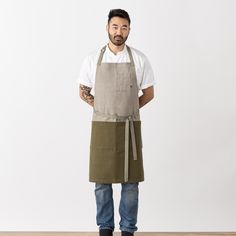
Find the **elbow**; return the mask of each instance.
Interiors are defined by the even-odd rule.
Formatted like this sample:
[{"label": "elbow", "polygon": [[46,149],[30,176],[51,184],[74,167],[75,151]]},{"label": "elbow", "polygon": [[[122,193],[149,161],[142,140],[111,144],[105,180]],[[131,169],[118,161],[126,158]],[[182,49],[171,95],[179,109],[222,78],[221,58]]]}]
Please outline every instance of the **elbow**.
[{"label": "elbow", "polygon": [[82,90],[80,90],[79,95],[82,100],[85,101],[85,99],[83,95]]},{"label": "elbow", "polygon": [[150,101],[154,99],[154,94],[151,94],[150,99]]},{"label": "elbow", "polygon": [[84,100],[81,92],[79,95],[82,100]]},{"label": "elbow", "polygon": [[149,102],[154,99],[154,94],[153,93],[149,95],[148,98],[148,102]]},{"label": "elbow", "polygon": [[83,100],[82,93],[80,90],[79,95],[82,100]]}]

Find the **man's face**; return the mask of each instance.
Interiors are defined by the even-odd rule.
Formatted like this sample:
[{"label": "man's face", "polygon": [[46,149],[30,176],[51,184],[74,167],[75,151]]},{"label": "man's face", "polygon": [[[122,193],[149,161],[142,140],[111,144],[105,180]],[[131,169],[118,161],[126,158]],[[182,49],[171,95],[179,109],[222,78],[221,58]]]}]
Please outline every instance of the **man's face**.
[{"label": "man's face", "polygon": [[107,30],[109,37],[110,40],[114,45],[119,46],[123,45],[127,39],[130,31],[129,23],[128,20],[120,17],[112,17],[110,21],[107,26]]}]

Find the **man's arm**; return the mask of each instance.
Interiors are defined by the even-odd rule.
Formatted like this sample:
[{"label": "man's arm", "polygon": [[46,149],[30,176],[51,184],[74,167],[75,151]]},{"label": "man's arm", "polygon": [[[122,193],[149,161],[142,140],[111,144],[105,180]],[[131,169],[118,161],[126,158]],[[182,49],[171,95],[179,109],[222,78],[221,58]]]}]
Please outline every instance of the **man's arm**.
[{"label": "man's arm", "polygon": [[139,108],[143,107],[145,105],[149,102],[154,98],[154,89],[152,85],[151,87],[149,87],[145,89],[142,90],[143,94],[139,97]]},{"label": "man's arm", "polygon": [[88,87],[84,85],[80,84],[79,91],[81,99],[93,107],[94,105],[94,96],[91,94],[90,93],[92,88]]}]

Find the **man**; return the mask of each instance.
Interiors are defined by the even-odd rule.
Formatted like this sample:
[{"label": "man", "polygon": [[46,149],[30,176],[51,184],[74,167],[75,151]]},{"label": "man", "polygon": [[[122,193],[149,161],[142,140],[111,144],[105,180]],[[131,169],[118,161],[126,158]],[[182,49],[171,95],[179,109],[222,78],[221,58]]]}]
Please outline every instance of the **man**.
[{"label": "man", "polygon": [[[122,236],[132,236],[137,229],[137,223],[139,182],[144,181],[144,177],[142,153],[141,120],[138,110],[154,98],[154,91],[153,86],[155,83],[152,69],[148,60],[145,55],[136,49],[127,46],[125,43],[130,32],[130,18],[128,13],[121,9],[114,9],[109,12],[108,21],[106,28],[109,38],[109,42],[105,47],[86,57],[82,65],[79,75],[78,81],[80,85],[80,97],[86,102],[93,107],[93,113],[90,150],[89,181],[95,183],[95,192],[97,208],[97,216],[96,218],[100,236],[112,236],[114,229],[114,209],[112,191],[112,183],[121,183],[122,188],[119,208],[120,218],[120,229],[122,232]],[[143,94],[139,96],[139,90],[142,90]],[[94,88],[94,97],[92,94],[91,89]]]}]

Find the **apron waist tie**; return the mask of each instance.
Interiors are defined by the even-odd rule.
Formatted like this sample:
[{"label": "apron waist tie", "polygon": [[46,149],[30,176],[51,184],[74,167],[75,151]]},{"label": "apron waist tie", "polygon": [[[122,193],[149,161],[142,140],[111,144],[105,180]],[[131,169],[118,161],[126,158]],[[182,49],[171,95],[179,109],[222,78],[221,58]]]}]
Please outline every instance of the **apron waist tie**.
[{"label": "apron waist tie", "polygon": [[133,159],[136,160],[137,160],[137,153],[136,144],[134,128],[133,120],[131,116],[130,116],[126,119],[125,128],[125,154],[124,171],[124,181],[126,182],[128,181],[128,177],[129,159],[129,129],[131,132],[132,147],[133,153]]}]

